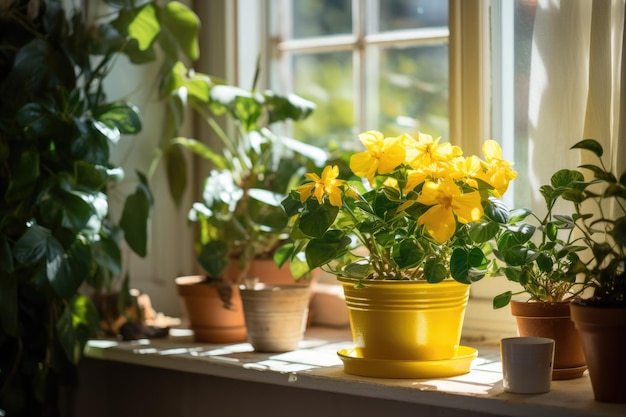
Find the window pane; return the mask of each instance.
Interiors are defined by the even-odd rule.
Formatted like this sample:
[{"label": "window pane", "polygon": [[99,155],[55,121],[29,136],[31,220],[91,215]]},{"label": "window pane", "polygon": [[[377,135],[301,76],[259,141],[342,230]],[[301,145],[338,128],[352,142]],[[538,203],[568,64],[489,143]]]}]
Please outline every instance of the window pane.
[{"label": "window pane", "polygon": [[306,142],[321,146],[325,146],[332,142],[354,142],[354,107],[355,97],[352,79],[352,55],[351,51],[313,54],[298,54],[293,56],[293,91],[297,94],[316,103],[316,108],[312,115],[304,121],[294,124],[294,133],[295,137]]},{"label": "window pane", "polygon": [[367,80],[367,100],[366,98],[368,129],[380,129],[387,135],[399,134],[403,132],[420,131],[449,140],[448,111],[448,45],[443,45],[380,49],[376,47],[370,47],[367,52],[368,71]]},{"label": "window pane", "polygon": [[[378,32],[421,28],[426,27],[448,27],[448,1],[416,0],[375,0],[379,24]],[[376,32],[376,28],[371,28],[370,32]]]},{"label": "window pane", "polygon": [[291,2],[292,14],[290,21],[292,25],[292,38],[296,39],[303,38],[352,33],[352,13],[351,0],[300,0]]}]

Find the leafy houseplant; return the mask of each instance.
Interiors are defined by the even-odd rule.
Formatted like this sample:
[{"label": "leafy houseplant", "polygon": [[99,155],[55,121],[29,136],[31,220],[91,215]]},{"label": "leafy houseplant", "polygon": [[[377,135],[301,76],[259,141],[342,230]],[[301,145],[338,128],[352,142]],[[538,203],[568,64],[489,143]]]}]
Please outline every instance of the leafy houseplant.
[{"label": "leafy houseplant", "polygon": [[449,278],[467,284],[480,279],[489,272],[490,241],[508,216],[498,199],[506,190],[510,181],[516,177],[510,162],[502,159],[501,149],[495,141],[486,141],[483,146],[486,161],[474,156],[464,157],[460,148],[421,133],[415,139],[407,134],[396,137],[385,137],[380,132],[370,131],[358,136],[367,150],[353,155],[350,161],[351,177],[346,180],[338,178],[340,173],[336,166],[326,166],[320,176],[314,173],[306,174],[308,180],[282,202],[287,214],[293,218],[291,235],[293,242],[282,250],[282,259],[306,265],[305,271],[320,267],[338,276],[358,278],[361,283],[368,279],[416,280],[423,279],[430,283],[437,283]]},{"label": "leafy houseplant", "polygon": [[594,291],[591,298],[579,302],[584,304],[612,307],[626,307],[626,172],[622,173],[619,177],[605,166],[602,160],[603,148],[596,140],[588,139],[575,144],[572,149],[582,149],[593,153],[599,160],[599,165],[591,164],[582,164],[580,168],[590,171],[593,175],[593,180],[572,185],[563,196],[574,203],[576,226],[582,235],[581,240],[593,255],[586,264],[589,284]]},{"label": "leafy houseplant", "polygon": [[586,139],[574,144],[573,149],[580,149],[591,153],[600,160],[598,164],[585,164],[578,167],[592,174],[592,179],[570,189],[563,197],[574,202],[576,227],[591,255],[587,263],[586,276],[593,293],[589,298],[575,300],[570,304],[572,319],[581,336],[595,399],[600,401],[626,403],[626,383],[624,377],[626,370],[626,360],[623,353],[626,340],[626,172],[617,175],[602,162],[603,148],[596,140]]},{"label": "leafy houseplant", "polygon": [[[0,190],[3,196],[0,213],[0,408],[10,415],[55,415],[71,408],[60,395],[64,388],[76,384],[76,367],[88,338],[94,335],[99,323],[98,313],[92,302],[79,291],[85,284],[97,289],[108,288],[123,274],[120,245],[126,245],[141,257],[146,255],[147,227],[152,199],[147,177],[138,172],[137,188],[127,196],[116,186],[124,176],[123,168],[110,161],[111,148],[124,136],[138,134],[142,126],[139,110],[128,102],[107,100],[103,85],[119,53],[127,55],[134,64],[153,60],[156,45],[168,41],[165,52],[175,55],[186,47],[184,40],[178,43],[177,32],[189,21],[186,7],[176,1],[161,7],[153,1],[144,1],[136,7],[134,1],[112,0],[107,2],[113,11],[97,24],[86,22],[87,8],[77,9],[70,17],[59,1],[15,0],[1,3],[0,8]],[[112,198],[124,202],[121,216],[117,219],[108,208]],[[193,24],[185,34],[193,37]],[[128,275],[121,286],[128,287]]]},{"label": "leafy houseplant", "polygon": [[[546,205],[546,215],[541,219],[529,209],[515,209],[510,214],[509,221],[503,225],[496,237],[495,257],[504,265],[499,270],[509,280],[520,284],[524,290],[517,293],[508,291],[495,297],[493,303],[495,308],[505,307],[513,296],[526,293],[530,300],[552,303],[564,301],[580,296],[587,286],[583,282],[577,281],[577,277],[587,269],[577,253],[585,249],[575,232],[576,226],[574,219],[571,215],[553,213],[555,205],[563,195],[573,189],[578,189],[584,178],[580,172],[572,170],[562,169],[553,174],[550,185],[544,185],[540,189]],[[530,217],[534,222],[526,221]]]},{"label": "leafy houseplant", "polygon": [[[508,291],[495,297],[493,301],[494,308],[501,308],[510,303],[511,313],[515,318],[519,336],[545,337],[555,340],[555,348],[552,379],[571,379],[581,377],[586,370],[584,354],[579,336],[571,320],[569,301],[581,296],[587,286],[584,279],[579,279],[587,269],[579,255],[585,248],[576,232],[575,216],[555,213],[555,207],[570,190],[580,188],[584,178],[579,171],[561,169],[552,175],[550,183],[539,188],[546,204],[546,215],[541,218],[528,209],[516,209],[511,212],[509,220],[496,235],[494,253],[497,259],[503,265],[495,274],[503,273],[507,279],[520,284],[523,289],[516,293]],[[512,296],[526,293],[528,301],[511,301]]]},{"label": "leafy houseplant", "polygon": [[[167,143],[163,153],[170,156],[177,147],[183,147],[209,162],[212,167],[204,181],[201,201],[195,202],[189,212],[189,220],[199,226],[197,243],[198,262],[208,275],[209,281],[221,286],[243,283],[254,260],[260,258],[272,259],[277,248],[281,246],[288,236],[288,219],[281,207],[280,202],[305,172],[325,163],[328,155],[323,150],[277,133],[273,128],[279,122],[303,120],[314,110],[314,104],[295,95],[282,96],[268,90],[260,92],[256,89],[258,70],[251,91],[227,84],[217,78],[188,70],[179,62],[176,75],[170,79],[166,93],[176,105],[172,106],[173,110],[180,109],[185,100],[213,130],[223,146],[216,150],[197,139],[178,137]],[[225,114],[234,127],[232,135],[218,123],[217,117]],[[181,178],[180,166],[169,164],[168,169],[171,178]],[[237,265],[237,274],[227,274],[227,267],[235,261]]]}]

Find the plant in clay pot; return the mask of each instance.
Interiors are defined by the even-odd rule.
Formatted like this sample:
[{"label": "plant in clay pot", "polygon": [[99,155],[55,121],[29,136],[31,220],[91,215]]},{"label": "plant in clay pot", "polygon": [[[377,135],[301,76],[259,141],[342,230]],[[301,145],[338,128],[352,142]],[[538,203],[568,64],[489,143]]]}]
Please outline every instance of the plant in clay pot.
[{"label": "plant in clay pot", "polygon": [[[179,294],[189,294],[191,282],[210,288],[197,288],[204,293],[218,296],[224,309],[223,315],[239,316],[240,325],[229,325],[231,335],[225,339],[217,336],[220,321],[208,317],[201,322],[192,315],[188,299],[183,297],[184,304],[197,340],[219,342],[245,340],[239,285],[251,285],[256,280],[281,282],[275,275],[283,274],[282,284],[294,283],[293,265],[280,271],[274,259],[276,252],[288,239],[288,218],[280,204],[290,190],[296,186],[304,173],[326,163],[328,156],[325,151],[281,134],[278,125],[282,122],[293,122],[304,119],[314,110],[314,104],[295,95],[282,96],[270,90],[261,91],[257,90],[258,68],[251,91],[227,84],[217,78],[189,70],[181,63],[177,63],[175,72],[165,85],[165,94],[174,105],[170,106],[171,112],[179,112],[172,120],[183,120],[181,110],[188,105],[202,118],[213,131],[221,146],[212,147],[197,139],[182,137],[176,137],[165,142],[163,152],[172,186],[184,176],[184,164],[169,163],[183,148],[207,162],[211,168],[203,182],[200,200],[193,203],[188,215],[189,222],[197,227],[196,242],[197,262],[207,275],[193,277],[182,277],[177,279]],[[223,128],[217,121],[222,115],[230,125]],[[178,125],[173,127],[174,133],[180,129]],[[299,278],[304,274],[295,273]]]},{"label": "plant in clay pot", "polygon": [[[562,169],[553,174],[549,185],[543,185],[540,190],[546,205],[546,214],[541,218],[528,209],[516,209],[511,211],[509,220],[496,235],[494,253],[501,266],[494,274],[504,274],[508,280],[521,285],[522,290],[515,293],[508,291],[495,297],[493,301],[494,308],[501,308],[511,303],[511,311],[516,320],[519,335],[551,338],[555,340],[555,356],[553,370],[553,379],[568,379],[582,376],[586,368],[582,346],[576,330],[570,320],[569,301],[578,297],[584,292],[587,286],[584,280],[579,279],[586,269],[578,253],[586,249],[575,232],[575,222],[571,215],[554,213],[555,207],[565,193],[578,186],[584,177],[577,171]],[[528,301],[510,301],[515,295],[527,295]]]},{"label": "plant in clay pot", "polygon": [[594,155],[598,160],[598,164],[585,164],[580,166],[581,171],[591,175],[591,179],[576,184],[563,194],[563,198],[572,201],[575,207],[574,221],[582,241],[588,250],[589,258],[586,262],[586,279],[593,292],[590,297],[574,300],[571,304],[572,319],[581,336],[595,398],[599,401],[626,403],[626,381],[623,376],[626,372],[626,360],[623,353],[623,347],[626,342],[626,171],[618,175],[605,165],[602,159],[603,149],[600,143],[592,139],[585,139],[574,145],[571,149],[580,149]]},{"label": "plant in clay pot", "polygon": [[[463,315],[470,284],[490,273],[491,241],[499,229],[499,224],[507,221],[508,213],[498,199],[507,189],[509,182],[516,177],[510,163],[502,158],[502,152],[497,142],[489,140],[483,144],[484,161],[475,155],[464,156],[460,148],[421,133],[387,137],[375,130],[358,135],[366,150],[352,155],[350,162],[351,173],[341,173],[337,166],[326,166],[320,174],[308,173],[305,182],[283,202],[287,214],[292,218],[291,243],[282,249],[283,259],[302,265],[302,270],[323,269],[337,276],[344,285],[356,348],[355,354],[386,359],[434,360],[451,358],[457,354]],[[362,313],[366,306],[351,306],[352,302],[363,297],[382,282],[399,289],[401,299],[389,302],[391,308],[398,303],[412,303],[419,292],[428,288],[441,292],[442,299],[459,301],[452,309],[459,313],[455,324],[448,330],[443,323],[432,324],[433,336],[425,338],[413,332],[426,332],[418,323],[424,320],[390,316],[394,322],[388,323],[381,321],[388,313],[374,310],[368,319],[384,341],[378,346],[360,333],[366,325],[354,325],[354,318]],[[444,321],[448,316],[432,311],[431,316]],[[385,347],[393,341],[401,344],[391,349]],[[416,348],[414,340],[421,340]]]},{"label": "plant in clay pot", "polygon": [[[314,109],[314,104],[295,95],[282,96],[268,90],[260,91],[256,89],[258,70],[251,90],[225,84],[217,78],[187,70],[179,63],[179,72],[170,81],[168,90],[172,100],[178,101],[183,90],[189,104],[214,131],[222,146],[215,149],[196,139],[178,136],[167,144],[167,153],[178,147],[184,148],[208,162],[212,166],[204,181],[200,200],[193,203],[188,216],[190,222],[198,225],[197,243],[198,262],[211,279],[223,282],[227,285],[240,284],[248,278],[252,260],[258,259],[272,259],[276,251],[288,237],[288,219],[280,204],[290,190],[295,187],[303,173],[325,163],[328,154],[323,150],[277,133],[275,127],[280,122],[304,120]],[[234,130],[231,134],[217,122],[217,116],[226,115]],[[233,274],[226,269],[234,262],[238,265]],[[173,171],[177,167],[169,167],[171,177],[182,174]]]}]

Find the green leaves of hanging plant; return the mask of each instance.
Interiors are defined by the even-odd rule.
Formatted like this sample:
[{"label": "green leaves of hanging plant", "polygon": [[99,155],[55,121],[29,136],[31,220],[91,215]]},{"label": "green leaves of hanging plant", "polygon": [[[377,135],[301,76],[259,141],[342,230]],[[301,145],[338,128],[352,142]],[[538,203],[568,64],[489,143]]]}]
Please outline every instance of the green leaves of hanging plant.
[{"label": "green leaves of hanging plant", "polygon": [[16,243],[13,249],[13,255],[18,262],[29,264],[35,264],[43,260],[46,265],[46,275],[52,287],[60,297],[67,298],[74,294],[84,279],[89,275],[91,259],[90,248],[80,241],[75,241],[70,248],[64,248],[60,241],[56,239],[48,229],[37,225],[32,225]]},{"label": "green leaves of hanging plant", "polygon": [[76,295],[70,299],[58,320],[56,324],[56,329],[59,341],[68,359],[74,364],[78,364],[85,346],[88,340],[95,335],[99,327],[99,316],[96,308],[93,303],[88,297],[81,295]]},{"label": "green leaves of hanging plant", "polygon": [[153,198],[146,178],[142,173],[137,172],[140,182],[136,189],[135,193],[127,197],[120,222],[120,226],[124,231],[124,235],[127,242],[134,252],[140,256],[145,257],[147,252],[148,229],[150,209],[153,204]]}]

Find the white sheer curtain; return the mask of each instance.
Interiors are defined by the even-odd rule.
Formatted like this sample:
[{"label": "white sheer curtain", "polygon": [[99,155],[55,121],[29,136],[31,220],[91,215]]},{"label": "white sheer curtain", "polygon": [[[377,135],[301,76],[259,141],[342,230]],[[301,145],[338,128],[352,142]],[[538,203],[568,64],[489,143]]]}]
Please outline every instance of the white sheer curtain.
[{"label": "white sheer curtain", "polygon": [[[626,84],[624,56],[624,16],[625,0],[538,0],[532,46],[529,100],[529,161],[531,188],[536,191],[540,185],[548,182],[552,173],[559,168],[574,168],[581,163],[581,153],[568,150],[575,143],[586,138],[593,138],[600,142],[605,149],[606,161],[620,173],[626,166]],[[535,191],[533,206],[537,208],[543,207],[543,198]]]}]

